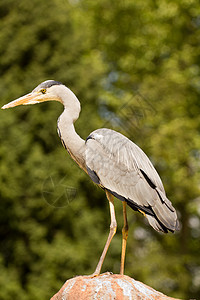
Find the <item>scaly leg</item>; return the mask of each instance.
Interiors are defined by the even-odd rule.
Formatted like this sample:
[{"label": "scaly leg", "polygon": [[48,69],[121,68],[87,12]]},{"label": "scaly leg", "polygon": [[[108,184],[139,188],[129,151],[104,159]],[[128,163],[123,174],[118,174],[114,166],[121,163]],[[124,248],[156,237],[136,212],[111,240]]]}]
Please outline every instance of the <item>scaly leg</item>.
[{"label": "scaly leg", "polygon": [[124,273],[124,264],[125,260],[126,246],[128,235],[128,226],[126,210],[126,203],[127,202],[123,201],[123,211],[124,225],[122,231],[122,246],[121,259],[120,274],[123,275]]},{"label": "scaly leg", "polygon": [[111,222],[110,226],[110,230],[108,238],[101,256],[95,271],[92,275],[93,276],[98,276],[100,273],[105,257],[110,244],[112,239],[116,232],[117,224],[115,216],[114,203],[113,199],[114,199],[113,195],[109,192],[106,191],[106,195],[109,202],[110,210]]}]

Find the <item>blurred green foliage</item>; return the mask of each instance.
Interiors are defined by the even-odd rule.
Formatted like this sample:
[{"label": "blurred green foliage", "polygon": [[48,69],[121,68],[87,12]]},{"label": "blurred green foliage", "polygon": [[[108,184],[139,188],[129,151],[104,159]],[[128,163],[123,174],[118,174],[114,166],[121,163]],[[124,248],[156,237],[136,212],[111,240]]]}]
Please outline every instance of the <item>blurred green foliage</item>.
[{"label": "blurred green foliage", "polygon": [[[85,139],[92,130],[101,127],[113,128],[125,134],[144,149],[155,165],[164,183],[168,196],[178,211],[182,227],[180,233],[166,235],[155,232],[142,216],[128,209],[128,218],[130,227],[126,262],[126,274],[151,286],[171,296],[188,299],[197,298],[200,293],[200,198],[199,184],[200,178],[200,38],[200,1],[190,0],[161,1],[121,0],[115,2],[108,0],[69,0],[30,1],[20,0],[2,0],[0,4],[0,89],[2,105],[30,91],[41,82],[47,79],[59,80],[72,89],[80,100],[83,110],[76,124],[77,132]],[[105,194],[94,186],[89,178],[74,163],[63,148],[56,133],[56,121],[63,108],[57,103],[46,103],[30,107],[21,107],[1,112],[0,135],[0,193],[1,197],[0,214],[0,234],[1,238],[0,257],[0,299],[7,300],[17,297],[23,300],[47,299],[57,292],[66,279],[79,274],[89,274],[94,271],[108,234],[110,220],[109,211]],[[122,206],[120,200],[115,200],[118,225],[118,231],[111,244],[102,271],[119,272],[121,244]]]}]

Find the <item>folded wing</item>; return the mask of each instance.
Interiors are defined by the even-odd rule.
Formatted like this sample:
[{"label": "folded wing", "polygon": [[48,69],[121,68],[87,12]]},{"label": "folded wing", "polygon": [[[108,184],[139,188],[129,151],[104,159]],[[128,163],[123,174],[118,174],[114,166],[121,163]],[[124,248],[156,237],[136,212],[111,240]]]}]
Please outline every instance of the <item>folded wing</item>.
[{"label": "folded wing", "polygon": [[115,196],[121,200],[126,202],[134,210],[144,212],[151,226],[156,230],[165,232],[178,230],[178,221],[176,212],[171,202],[167,199],[163,185],[157,172],[144,152],[135,144],[126,137],[115,131],[105,128],[96,130],[90,134],[86,140],[86,164],[88,173],[92,180],[99,185],[109,191]]}]

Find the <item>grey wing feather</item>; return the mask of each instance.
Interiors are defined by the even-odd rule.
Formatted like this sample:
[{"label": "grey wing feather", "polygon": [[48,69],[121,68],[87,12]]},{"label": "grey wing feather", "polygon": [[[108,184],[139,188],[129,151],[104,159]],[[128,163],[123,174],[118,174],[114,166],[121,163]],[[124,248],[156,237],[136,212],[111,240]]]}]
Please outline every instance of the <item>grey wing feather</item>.
[{"label": "grey wing feather", "polygon": [[90,134],[86,141],[86,164],[89,176],[98,183],[110,191],[120,199],[124,199],[134,209],[134,207],[147,212],[151,210],[153,212],[154,218],[152,218],[152,214],[147,214],[148,221],[154,229],[167,232],[167,229],[173,231],[178,227],[177,215],[170,201],[167,199],[163,185],[159,176],[152,164],[144,152],[135,144],[126,137],[115,131],[105,128],[96,130]]}]

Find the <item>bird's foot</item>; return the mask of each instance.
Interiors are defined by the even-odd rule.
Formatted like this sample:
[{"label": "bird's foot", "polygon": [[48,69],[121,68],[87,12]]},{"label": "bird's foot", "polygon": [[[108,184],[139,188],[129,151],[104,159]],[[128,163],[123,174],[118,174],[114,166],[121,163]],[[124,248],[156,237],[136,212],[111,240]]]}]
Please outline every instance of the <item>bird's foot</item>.
[{"label": "bird's foot", "polygon": [[107,272],[100,274],[99,274],[95,272],[93,274],[89,275],[85,275],[85,277],[92,278],[99,276],[108,275],[113,275],[113,273],[111,272]]}]

